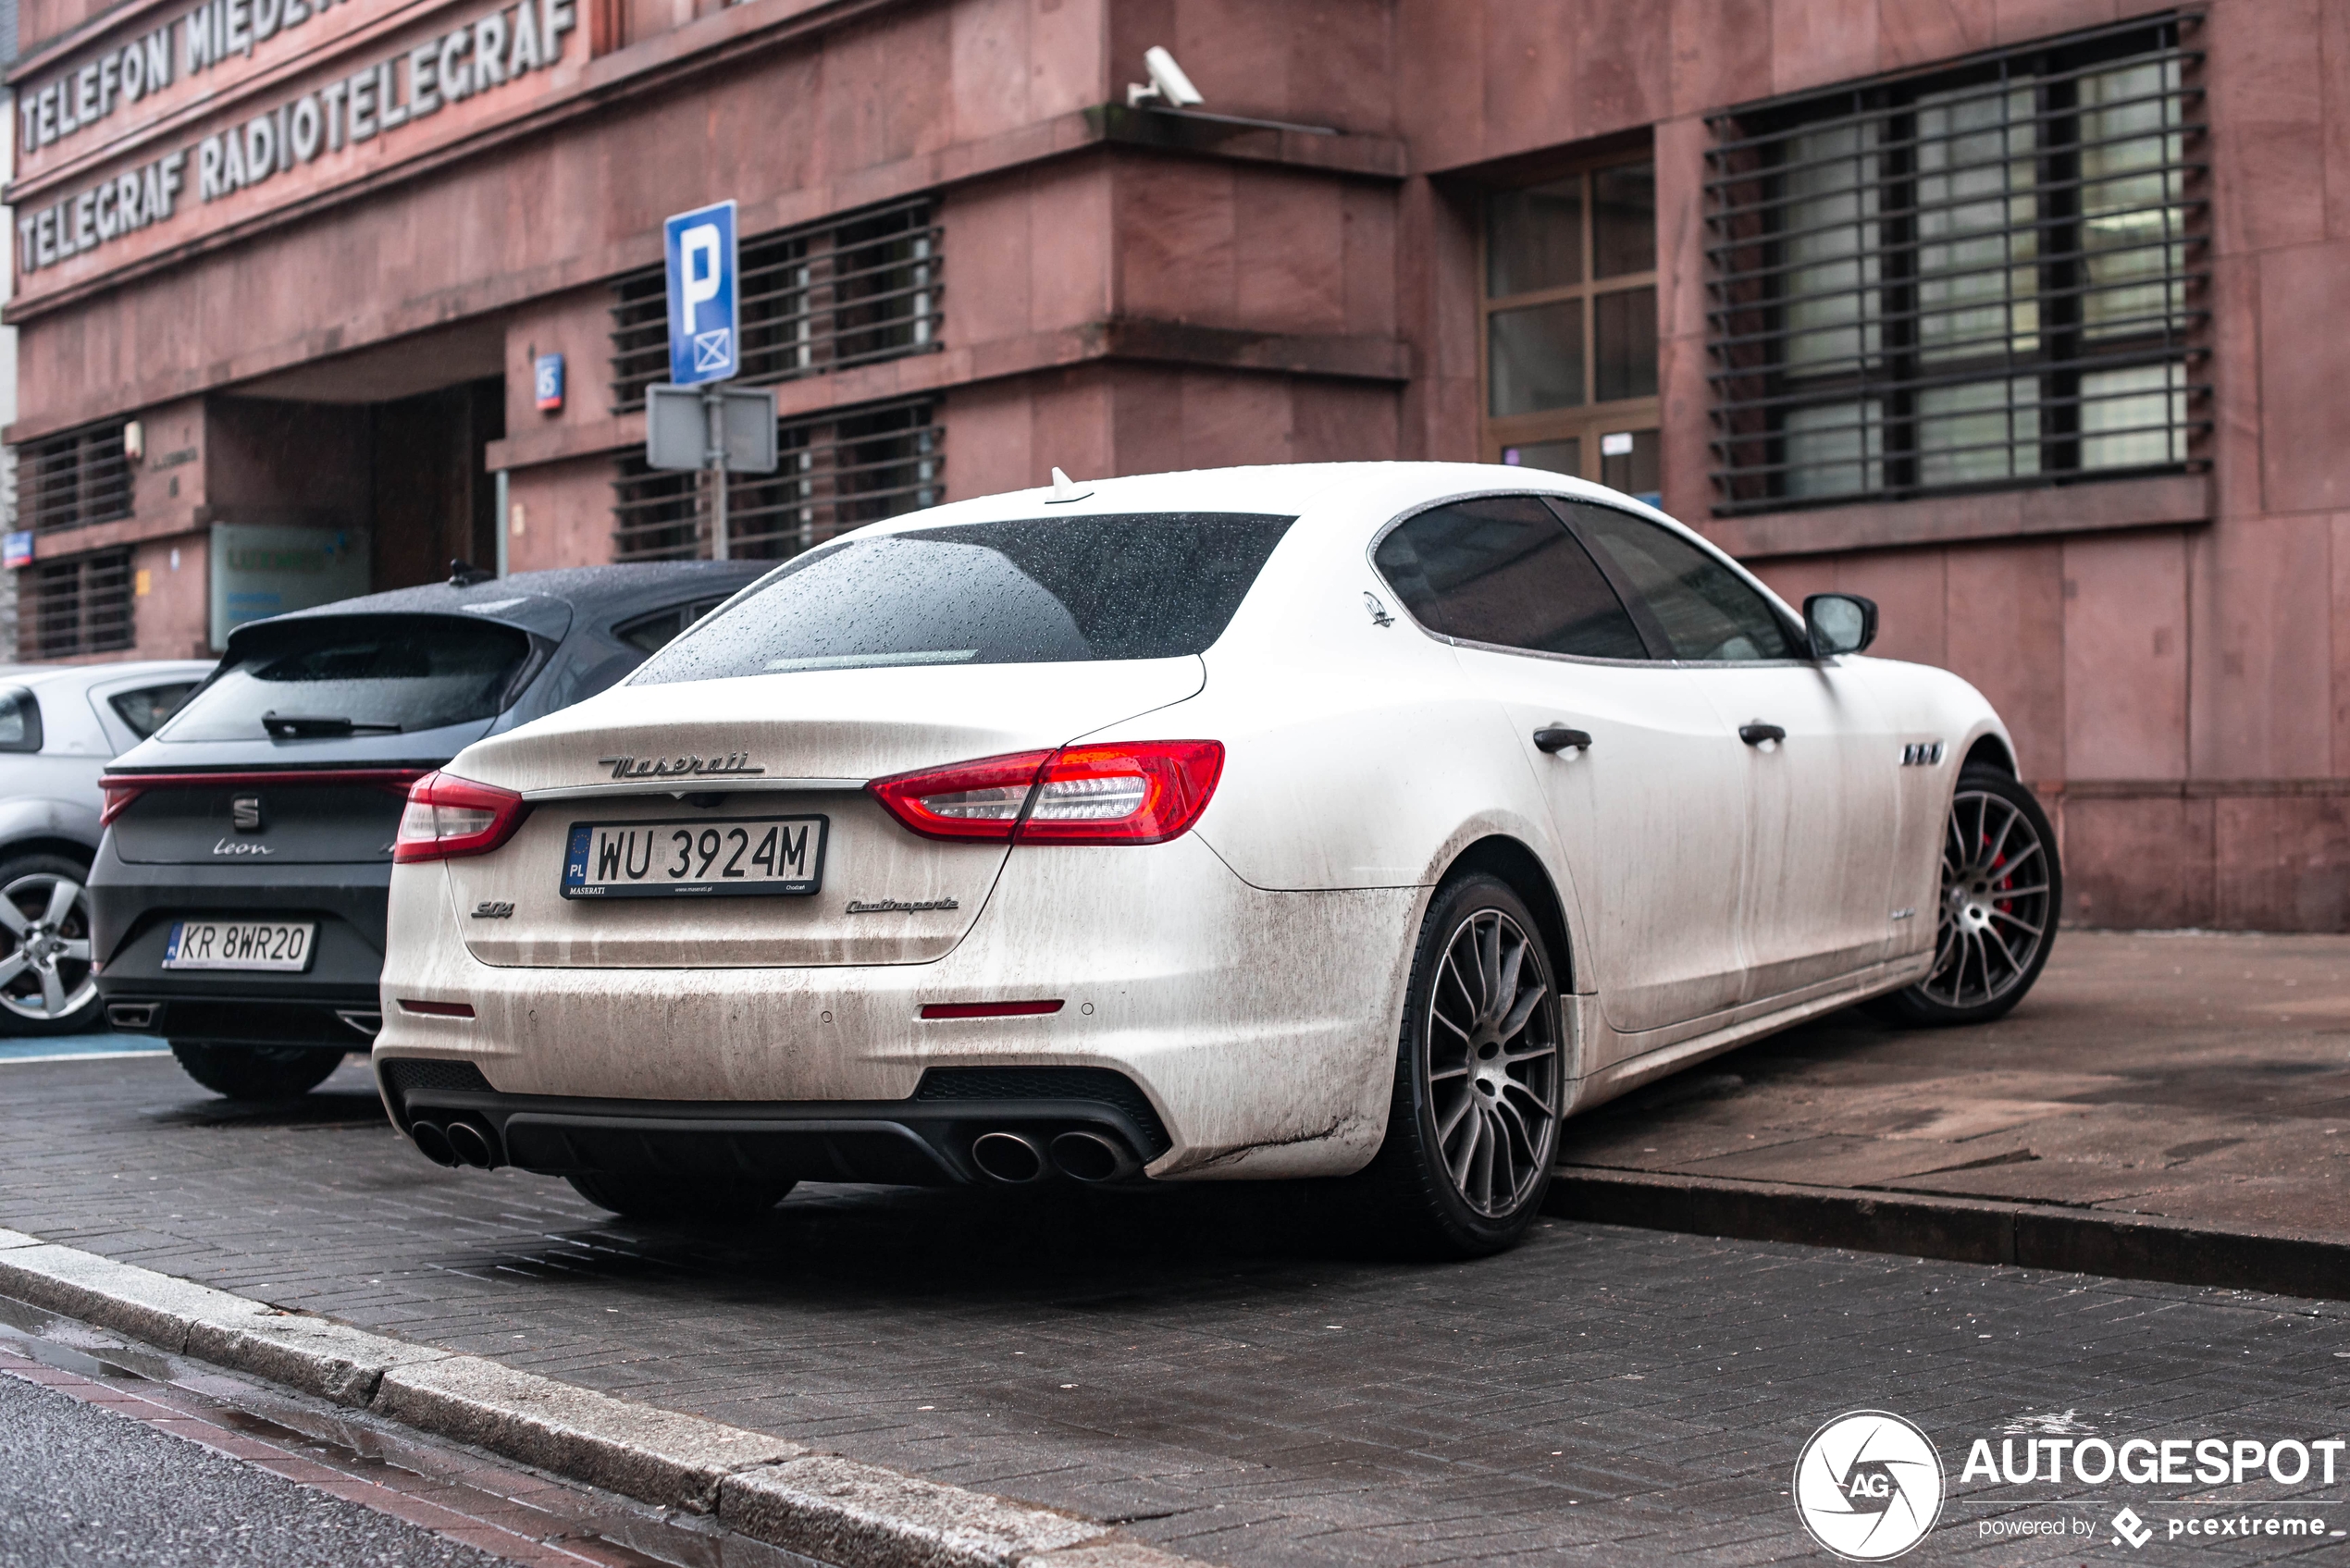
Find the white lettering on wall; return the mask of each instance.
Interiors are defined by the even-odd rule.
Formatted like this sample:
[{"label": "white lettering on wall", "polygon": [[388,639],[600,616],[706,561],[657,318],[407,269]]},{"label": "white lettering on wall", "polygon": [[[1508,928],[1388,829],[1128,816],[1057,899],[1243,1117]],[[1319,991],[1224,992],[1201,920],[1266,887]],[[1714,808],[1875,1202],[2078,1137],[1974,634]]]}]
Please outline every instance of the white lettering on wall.
[{"label": "white lettering on wall", "polygon": [[[446,105],[559,62],[564,35],[575,28],[575,0],[520,0],[201,139],[192,148],[177,151],[37,211],[18,214],[19,274],[29,274],[173,216],[191,150],[194,154],[197,201],[207,204],[436,112]],[[122,102],[135,78],[141,94],[169,80],[170,59],[163,29],[28,95],[20,106],[28,145],[56,124],[60,104],[70,113],[97,105],[107,92]],[[186,72],[191,75],[340,0],[207,0],[182,18]],[[86,94],[75,83],[86,75],[91,84]]]}]

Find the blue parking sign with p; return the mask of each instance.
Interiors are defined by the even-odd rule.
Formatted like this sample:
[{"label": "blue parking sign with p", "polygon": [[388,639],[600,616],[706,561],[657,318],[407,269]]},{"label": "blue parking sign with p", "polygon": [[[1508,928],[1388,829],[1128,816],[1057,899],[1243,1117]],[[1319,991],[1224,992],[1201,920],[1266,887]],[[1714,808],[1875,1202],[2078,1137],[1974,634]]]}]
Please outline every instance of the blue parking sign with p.
[{"label": "blue parking sign with p", "polygon": [[675,385],[686,386],[734,377],[738,372],[738,299],[736,284],[736,204],[730,200],[667,218],[664,228],[671,378]]}]

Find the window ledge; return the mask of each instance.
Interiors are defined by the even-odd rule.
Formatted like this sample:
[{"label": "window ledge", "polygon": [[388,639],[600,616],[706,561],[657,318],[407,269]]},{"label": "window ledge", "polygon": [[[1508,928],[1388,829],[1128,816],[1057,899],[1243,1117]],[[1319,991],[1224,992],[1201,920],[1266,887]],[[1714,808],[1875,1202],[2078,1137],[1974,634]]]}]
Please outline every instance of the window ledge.
[{"label": "window ledge", "polygon": [[1701,521],[1700,529],[1710,540],[1741,560],[1874,549],[2206,523],[2213,516],[2212,481],[2208,472],[1896,502],[1866,504]]}]

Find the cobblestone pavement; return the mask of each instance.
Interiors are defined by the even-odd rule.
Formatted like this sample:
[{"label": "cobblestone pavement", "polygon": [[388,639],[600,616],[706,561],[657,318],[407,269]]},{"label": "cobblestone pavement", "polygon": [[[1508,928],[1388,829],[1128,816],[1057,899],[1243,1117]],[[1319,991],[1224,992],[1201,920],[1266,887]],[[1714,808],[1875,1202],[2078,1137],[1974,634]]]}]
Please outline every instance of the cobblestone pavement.
[{"label": "cobblestone pavement", "polygon": [[1975,1029],[1922,1031],[1887,1030],[1852,1010],[1765,1041],[1570,1122],[1561,1157],[1567,1166],[2040,1204],[2176,1218],[2223,1229],[2350,1238],[2350,936],[2063,932],[2032,996],[2008,1019]]},{"label": "cobblestone pavement", "polygon": [[[678,1233],[611,1223],[551,1179],[431,1167],[385,1127],[355,1064],[300,1109],[260,1113],[208,1098],[165,1059],[0,1064],[0,1224],[241,1292],[939,1478],[1118,1521],[1174,1549],[1235,1565],[1817,1561],[1787,1497],[1796,1452],[1820,1423],[1859,1406],[1898,1411],[1936,1437],[1954,1490],[1940,1529],[1911,1561],[2233,1562],[2350,1559],[2350,1479],[2209,1489],[1961,1483],[1973,1437],[2090,1428],[2110,1437],[2325,1439],[2344,1434],[2350,1306],[1551,1222],[1514,1254],[1463,1266],[1399,1263],[1343,1239],[1301,1193],[1233,1187],[1028,1202],[974,1193],[810,1187],[753,1228]],[[2294,1516],[2331,1515],[2322,1539],[2166,1538],[2166,1521],[2222,1514],[2232,1499],[2266,1517],[2289,1495]],[[1985,1520],[2064,1517],[2094,1525],[2094,1537],[1985,1538]],[[2106,1522],[2126,1501],[2158,1532],[2141,1552],[2112,1544]]]}]

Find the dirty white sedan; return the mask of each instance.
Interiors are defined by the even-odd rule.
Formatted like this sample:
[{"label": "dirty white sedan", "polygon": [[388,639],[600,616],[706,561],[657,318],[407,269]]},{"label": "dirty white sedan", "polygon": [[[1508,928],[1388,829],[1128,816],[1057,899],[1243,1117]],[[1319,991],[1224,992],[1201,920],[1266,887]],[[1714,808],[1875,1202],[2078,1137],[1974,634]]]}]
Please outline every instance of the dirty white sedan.
[{"label": "dirty white sedan", "polygon": [[2015,1005],[2047,958],[2059,900],[2055,839],[1985,699],[1947,672],[1862,657],[1876,614],[1865,599],[1816,595],[1799,615],[1690,531],[1611,490],[1523,470],[1439,463],[1253,468],[1107,480],[970,500],[866,528],[784,563],[599,698],[469,748],[415,787],[399,834],[376,1068],[395,1121],[437,1161],[562,1174],[599,1204],[637,1216],[761,1210],[798,1180],[1029,1183],[1354,1177],[1402,1228],[1459,1252],[1506,1245],[1539,1209],[1564,1116],[1797,1020],[1868,998],[1917,1023],[1984,1019]]}]

